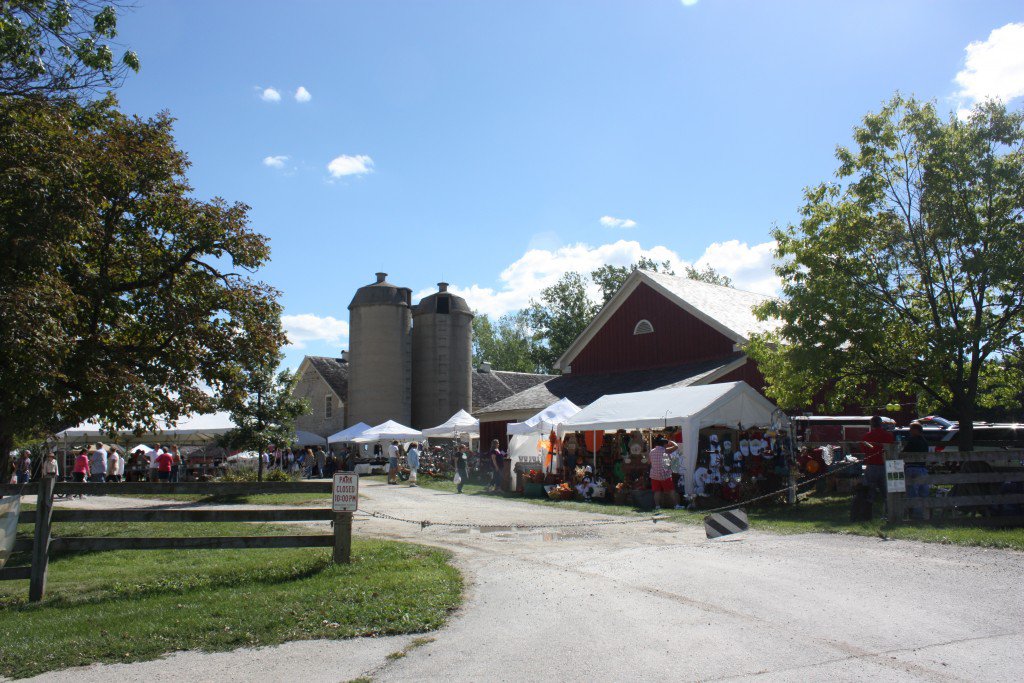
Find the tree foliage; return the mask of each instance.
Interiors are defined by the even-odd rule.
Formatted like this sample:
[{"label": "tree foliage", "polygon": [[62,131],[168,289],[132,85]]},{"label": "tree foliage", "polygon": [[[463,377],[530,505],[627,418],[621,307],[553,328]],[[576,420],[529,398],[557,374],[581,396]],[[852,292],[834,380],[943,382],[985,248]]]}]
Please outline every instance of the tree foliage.
[{"label": "tree foliage", "polygon": [[195,198],[185,176],[189,160],[174,144],[171,118],[164,113],[148,120],[122,115],[110,100],[82,107],[67,99],[56,102],[8,98],[0,102],[0,320],[0,457],[15,435],[51,433],[96,416],[111,428],[142,428],[216,406],[217,397],[245,381],[249,369],[273,362],[285,340],[276,290],[249,276],[269,258],[268,240],[248,227],[248,206],[217,198],[207,201]]},{"label": "tree foliage", "polygon": [[599,308],[588,296],[586,278],[577,272],[567,272],[556,283],[542,290],[539,301],[533,301],[527,310],[531,327],[534,331],[538,342],[534,348],[534,357],[537,367],[550,371],[557,360],[591,321]]},{"label": "tree foliage", "polygon": [[639,260],[630,266],[615,266],[606,264],[592,271],[590,277],[600,290],[602,299],[599,306],[606,304],[622,286],[633,271],[641,269],[673,275],[675,274],[668,260],[660,264],[643,255]]},{"label": "tree foliage", "polygon": [[807,405],[823,386],[829,408],[860,402],[877,405],[905,393],[919,394],[928,407],[949,411],[962,422],[960,441],[970,444],[970,423],[980,402],[986,368],[1014,372],[1014,365],[1001,360],[1019,353],[1024,314],[1024,117],[994,102],[979,106],[967,121],[940,117],[932,104],[896,97],[854,129],[854,148],[838,148],[838,181],[808,188],[799,224],[775,230],[783,297],[762,307],[760,315],[779,318],[783,324],[775,335],[754,340],[751,349],[768,381],[768,392],[785,406]]},{"label": "tree foliage", "polygon": [[529,325],[529,315],[525,310],[504,315],[492,322],[487,314],[477,314],[473,321],[473,355],[475,365],[486,361],[496,370],[520,372],[535,372],[537,368],[535,359],[536,341]]},{"label": "tree foliage", "polygon": [[128,71],[139,71],[139,60],[135,53],[127,50],[116,56],[111,42],[117,37],[117,1],[94,2],[90,0],[4,0],[0,5],[0,96],[41,96],[45,97],[87,95],[115,87],[123,80]]},{"label": "tree foliage", "polygon": [[292,393],[297,377],[288,370],[275,374],[276,363],[253,369],[243,381],[233,386],[221,402],[229,411],[236,427],[225,435],[223,440],[226,445],[233,448],[255,450],[261,455],[258,465],[258,479],[262,482],[263,468],[262,454],[272,445],[283,445],[293,442],[295,434],[294,424],[296,418],[309,412],[309,405],[307,399],[294,397]]},{"label": "tree foliage", "polygon": [[690,279],[697,280],[721,286],[732,287],[732,279],[724,274],[718,273],[712,266],[708,265],[701,271],[693,266],[687,266],[685,270],[685,276]]}]

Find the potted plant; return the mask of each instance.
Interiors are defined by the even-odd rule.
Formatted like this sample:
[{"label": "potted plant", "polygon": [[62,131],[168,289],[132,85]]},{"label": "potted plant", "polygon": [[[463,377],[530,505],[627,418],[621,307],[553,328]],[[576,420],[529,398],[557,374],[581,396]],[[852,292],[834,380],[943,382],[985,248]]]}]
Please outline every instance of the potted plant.
[{"label": "potted plant", "polygon": [[541,498],[545,497],[545,492],[544,488],[545,476],[543,472],[531,469],[524,476],[524,496],[532,498]]}]

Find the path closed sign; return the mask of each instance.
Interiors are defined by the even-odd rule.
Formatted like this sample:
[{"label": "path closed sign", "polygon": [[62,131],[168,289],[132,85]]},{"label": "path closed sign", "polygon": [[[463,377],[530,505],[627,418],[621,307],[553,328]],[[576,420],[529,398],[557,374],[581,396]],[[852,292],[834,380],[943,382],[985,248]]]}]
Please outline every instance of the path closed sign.
[{"label": "path closed sign", "polygon": [[358,508],[358,475],[353,473],[335,473],[333,481],[333,502],[332,509],[337,512],[355,512]]}]

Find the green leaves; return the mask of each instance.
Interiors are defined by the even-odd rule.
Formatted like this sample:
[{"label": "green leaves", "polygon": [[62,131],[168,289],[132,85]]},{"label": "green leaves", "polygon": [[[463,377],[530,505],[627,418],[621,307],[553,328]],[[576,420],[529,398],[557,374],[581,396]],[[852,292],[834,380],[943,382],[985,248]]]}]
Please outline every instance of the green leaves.
[{"label": "green leaves", "polygon": [[939,117],[933,104],[896,96],[878,113],[867,115],[854,132],[854,147],[837,149],[837,181],[808,188],[799,224],[774,230],[780,263],[776,270],[783,282],[783,301],[762,307],[761,315],[780,317],[784,324],[777,336],[757,339],[750,348],[769,381],[769,393],[787,407],[809,406],[816,396],[831,408],[862,401],[877,406],[902,393],[918,393],[921,407],[939,407],[967,420],[980,400],[978,379],[985,364],[1018,349],[1024,317],[1024,256],[1019,246],[1023,237],[1024,117],[996,103],[984,104],[967,123]]}]

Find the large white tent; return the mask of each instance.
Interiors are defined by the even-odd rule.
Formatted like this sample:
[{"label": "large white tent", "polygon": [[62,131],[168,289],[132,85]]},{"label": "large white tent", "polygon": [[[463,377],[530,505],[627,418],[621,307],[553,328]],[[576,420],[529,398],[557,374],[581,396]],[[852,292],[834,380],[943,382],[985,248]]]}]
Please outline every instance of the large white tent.
[{"label": "large white tent", "polygon": [[[228,412],[193,415],[182,419],[173,425],[163,421],[159,423],[157,429],[145,431],[139,435],[130,430],[118,430],[112,440],[123,443],[158,442],[167,441],[182,445],[199,445],[211,443],[218,437],[235,428]],[[69,443],[75,443],[111,440],[111,435],[96,422],[88,421],[56,434],[57,439]]]},{"label": "large white tent", "polygon": [[683,438],[682,448],[686,492],[690,495],[697,456],[700,429],[718,425],[771,426],[774,417],[781,415],[773,404],[743,381],[700,386],[671,388],[603,396],[561,423],[560,432],[614,431],[620,429],[662,429],[679,425]]},{"label": "large white tent", "polygon": [[367,430],[371,427],[363,422],[360,422],[351,426],[328,437],[327,441],[332,444],[337,443],[351,442],[363,434]]},{"label": "large white tent", "polygon": [[507,426],[507,434],[512,435],[547,433],[555,429],[567,419],[580,412],[580,408],[567,398],[562,398],[521,423],[512,423]]},{"label": "large white tent", "polygon": [[465,410],[461,409],[445,422],[440,425],[422,430],[423,437],[442,437],[453,438],[464,435],[468,435],[472,438],[479,438],[479,420],[475,418]]},{"label": "large white tent", "polygon": [[299,446],[324,446],[326,442],[326,439],[315,433],[303,430],[296,430],[294,443]]},{"label": "large white tent", "polygon": [[380,441],[418,439],[422,437],[422,432],[403,425],[392,420],[389,420],[381,424],[365,430],[361,435],[350,440],[359,443],[367,443]]}]

